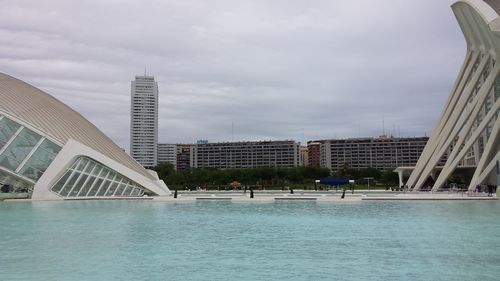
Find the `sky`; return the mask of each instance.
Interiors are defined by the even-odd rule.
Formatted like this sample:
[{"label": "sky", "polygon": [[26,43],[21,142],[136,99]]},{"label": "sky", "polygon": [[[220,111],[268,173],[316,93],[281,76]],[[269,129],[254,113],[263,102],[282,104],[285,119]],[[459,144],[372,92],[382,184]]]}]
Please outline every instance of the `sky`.
[{"label": "sky", "polygon": [[68,1],[62,0],[0,0],[0,71],[25,81],[49,93],[79,112],[125,149],[129,148],[130,100],[130,82],[137,75],[153,75],[159,86],[159,143],[192,143],[203,138],[211,142],[257,140],[295,140],[304,143],[309,140],[335,138],[371,137],[383,134],[398,136],[428,136],[433,128],[465,57],[466,45],[450,6],[453,0],[365,0],[349,1],[327,0],[149,0],[139,1],[105,0]]}]

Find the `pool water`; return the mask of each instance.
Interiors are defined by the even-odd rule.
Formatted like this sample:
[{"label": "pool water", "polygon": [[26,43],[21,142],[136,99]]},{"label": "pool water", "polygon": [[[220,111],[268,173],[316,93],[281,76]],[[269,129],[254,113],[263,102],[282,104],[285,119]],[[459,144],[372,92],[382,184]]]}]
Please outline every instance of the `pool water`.
[{"label": "pool water", "polygon": [[500,202],[403,201],[399,202],[359,202],[327,204],[311,202],[242,203],[220,202],[172,203],[145,201],[67,201],[63,202],[0,202],[0,280],[288,280],[500,280]]}]

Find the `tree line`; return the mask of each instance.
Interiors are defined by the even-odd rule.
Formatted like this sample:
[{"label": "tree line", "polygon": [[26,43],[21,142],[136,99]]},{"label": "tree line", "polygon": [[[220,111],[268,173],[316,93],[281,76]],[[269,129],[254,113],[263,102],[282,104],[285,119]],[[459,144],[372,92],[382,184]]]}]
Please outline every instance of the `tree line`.
[{"label": "tree line", "polygon": [[[236,181],[243,185],[247,185],[267,187],[278,187],[293,184],[303,184],[314,185],[314,180],[326,177],[331,176],[329,168],[320,167],[304,166],[289,168],[260,167],[241,169],[190,168],[184,171],[176,171],[174,165],[165,161],[153,168],[158,174],[159,178],[165,181],[169,186],[176,188],[194,187],[215,188],[228,186],[231,182]],[[356,180],[359,184],[365,182],[363,178],[368,177],[372,177],[379,182],[388,185],[397,184],[398,180],[397,175],[390,170],[385,171],[381,171],[372,168],[356,170],[345,165],[332,176]]]},{"label": "tree line", "polygon": [[340,169],[334,173],[334,176],[341,178],[345,178],[354,180],[358,183],[364,183],[366,182],[365,178],[373,178],[374,181],[380,184],[388,186],[397,186],[399,182],[398,174],[394,172],[393,169],[380,170],[373,168],[354,169],[349,167],[345,162]]}]

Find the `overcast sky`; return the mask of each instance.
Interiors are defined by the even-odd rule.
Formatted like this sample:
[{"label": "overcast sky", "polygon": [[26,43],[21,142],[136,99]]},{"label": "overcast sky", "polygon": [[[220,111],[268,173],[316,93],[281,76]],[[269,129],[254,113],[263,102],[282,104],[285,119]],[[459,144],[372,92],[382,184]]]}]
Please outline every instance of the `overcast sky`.
[{"label": "overcast sky", "polygon": [[159,142],[195,142],[198,138],[210,141],[292,139],[303,142],[314,139],[376,136],[382,134],[384,122],[386,134],[400,136],[422,136],[430,133],[439,115],[465,56],[466,45],[450,7],[452,0],[366,0],[348,1],[326,0],[197,0],[150,0],[142,1],[96,0],[76,1],[56,0],[0,0],[0,71],[21,79],[49,93],[81,113],[121,146],[129,150],[130,81],[147,71],[159,83]]}]

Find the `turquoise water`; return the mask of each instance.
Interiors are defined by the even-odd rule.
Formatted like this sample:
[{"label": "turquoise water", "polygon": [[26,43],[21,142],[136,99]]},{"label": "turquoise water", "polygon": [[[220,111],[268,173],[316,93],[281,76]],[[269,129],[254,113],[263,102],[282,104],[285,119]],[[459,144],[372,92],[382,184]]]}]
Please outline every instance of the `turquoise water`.
[{"label": "turquoise water", "polygon": [[256,204],[223,202],[171,203],[140,201],[80,201],[72,202],[0,203],[0,280],[288,280],[500,280],[500,202],[367,202],[324,204],[312,202],[287,202]]}]

